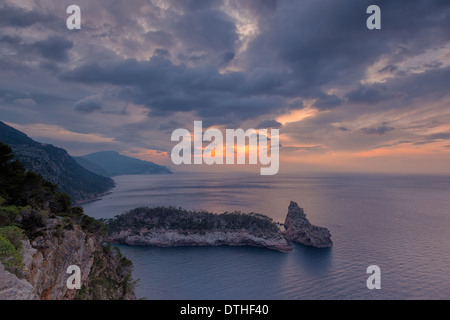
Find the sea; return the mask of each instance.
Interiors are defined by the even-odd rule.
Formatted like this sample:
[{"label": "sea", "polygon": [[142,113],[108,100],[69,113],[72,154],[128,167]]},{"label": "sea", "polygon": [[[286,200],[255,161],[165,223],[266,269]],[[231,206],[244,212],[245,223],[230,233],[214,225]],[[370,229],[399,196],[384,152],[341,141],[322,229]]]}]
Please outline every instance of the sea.
[{"label": "sea", "polygon": [[[100,200],[84,204],[85,213],[95,218],[110,218],[137,207],[173,206],[194,210],[206,210],[217,213],[236,211],[261,213],[270,217],[276,222],[284,223],[290,201],[294,201],[304,208],[310,223],[329,228],[334,246],[328,249],[319,249],[295,244],[293,252],[283,253],[262,248],[244,247],[185,247],[163,248],[119,245],[120,249],[134,264],[133,277],[139,280],[135,290],[138,298],[173,300],[185,299],[202,300],[284,300],[423,299],[450,299],[450,176],[355,174],[281,174],[270,176],[242,173],[177,173],[172,175],[139,175],[114,177],[117,186]],[[367,283],[369,277],[368,268],[373,265],[379,266],[380,289],[369,289]]]}]

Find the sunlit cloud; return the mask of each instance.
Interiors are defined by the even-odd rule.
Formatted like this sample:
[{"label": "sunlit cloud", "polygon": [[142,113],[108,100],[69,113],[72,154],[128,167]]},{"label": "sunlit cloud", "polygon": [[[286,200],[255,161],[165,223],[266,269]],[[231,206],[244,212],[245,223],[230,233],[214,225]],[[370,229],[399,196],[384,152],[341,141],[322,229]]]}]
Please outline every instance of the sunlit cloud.
[{"label": "sunlit cloud", "polygon": [[50,138],[56,140],[76,142],[91,143],[114,143],[116,142],[114,138],[106,137],[100,134],[91,133],[87,134],[74,132],[67,130],[57,125],[39,124],[34,124],[24,125],[6,122],[6,124],[15,128],[20,131],[24,132],[28,135],[32,137]]},{"label": "sunlit cloud", "polygon": [[318,112],[318,110],[313,108],[303,108],[305,109],[295,110],[291,111],[286,114],[277,117],[276,120],[277,121],[281,123],[283,125],[294,122],[299,122],[307,118],[315,116]]},{"label": "sunlit cloud", "polygon": [[400,75],[403,76],[410,74],[416,74],[423,73],[429,70],[437,68],[445,68],[450,66],[450,43],[448,43],[437,47],[431,48],[422,53],[401,59],[397,58],[395,53],[390,56],[386,55],[382,57],[368,68],[366,74],[366,78],[361,81],[362,84],[384,83],[389,79],[394,78]]}]

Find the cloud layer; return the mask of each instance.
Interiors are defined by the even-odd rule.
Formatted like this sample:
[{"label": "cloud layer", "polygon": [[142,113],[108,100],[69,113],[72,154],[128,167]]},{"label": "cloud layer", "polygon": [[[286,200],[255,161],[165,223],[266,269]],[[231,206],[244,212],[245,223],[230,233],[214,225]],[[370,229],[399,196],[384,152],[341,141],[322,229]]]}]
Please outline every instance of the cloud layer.
[{"label": "cloud layer", "polygon": [[[285,161],[299,158],[328,163],[368,157],[388,157],[390,153],[409,157],[412,149],[442,161],[449,156],[450,113],[449,109],[450,55],[450,6],[446,0],[377,1],[346,1],[320,0],[291,1],[259,0],[119,1],[82,1],[78,3],[82,13],[82,30],[68,30],[65,25],[67,1],[25,2],[6,1],[0,7],[0,104],[4,120],[32,128],[37,124],[60,127],[75,133],[108,137],[118,151],[141,153],[148,149],[166,152],[171,148],[170,131],[180,126],[191,128],[193,120],[203,120],[204,125],[222,127],[280,127]],[[382,9],[382,30],[366,29],[366,7],[377,3]],[[65,142],[74,154],[81,152],[78,145]]]}]

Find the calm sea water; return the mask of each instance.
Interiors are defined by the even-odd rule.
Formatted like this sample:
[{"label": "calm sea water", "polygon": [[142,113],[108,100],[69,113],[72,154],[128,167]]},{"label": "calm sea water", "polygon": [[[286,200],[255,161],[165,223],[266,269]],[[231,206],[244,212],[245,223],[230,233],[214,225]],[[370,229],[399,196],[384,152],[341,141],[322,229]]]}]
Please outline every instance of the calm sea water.
[{"label": "calm sea water", "polygon": [[[180,173],[172,175],[115,176],[117,187],[101,200],[84,205],[85,213],[96,218],[108,218],[135,207],[168,205],[190,209],[204,209],[218,213],[226,211],[258,212],[269,216],[280,223],[284,221],[290,199],[295,201],[304,208],[311,223],[329,228],[334,245],[331,249],[317,249],[296,245],[292,253],[281,253],[264,249],[245,247],[165,248],[120,246],[122,252],[134,262],[134,277],[140,279],[136,290],[137,296],[149,299],[450,299],[450,177],[436,176],[338,175],[298,176],[288,175],[264,176],[245,174],[197,174]],[[367,267],[374,264],[381,268],[381,290],[370,290],[366,288]]]}]

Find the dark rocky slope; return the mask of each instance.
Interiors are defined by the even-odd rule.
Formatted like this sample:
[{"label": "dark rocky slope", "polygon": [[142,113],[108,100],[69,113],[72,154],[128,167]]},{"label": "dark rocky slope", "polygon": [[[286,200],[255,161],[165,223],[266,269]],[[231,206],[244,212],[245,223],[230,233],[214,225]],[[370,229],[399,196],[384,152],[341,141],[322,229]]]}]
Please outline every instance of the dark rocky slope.
[{"label": "dark rocky slope", "polygon": [[12,148],[15,158],[21,162],[27,170],[32,171],[43,176],[45,179],[58,186],[59,191],[67,194],[76,203],[92,200],[102,195],[115,186],[114,181],[110,178],[93,173],[77,163],[64,149],[56,147],[52,145],[44,144],[35,141],[23,133],[11,127],[0,121],[0,142],[7,144]]}]

